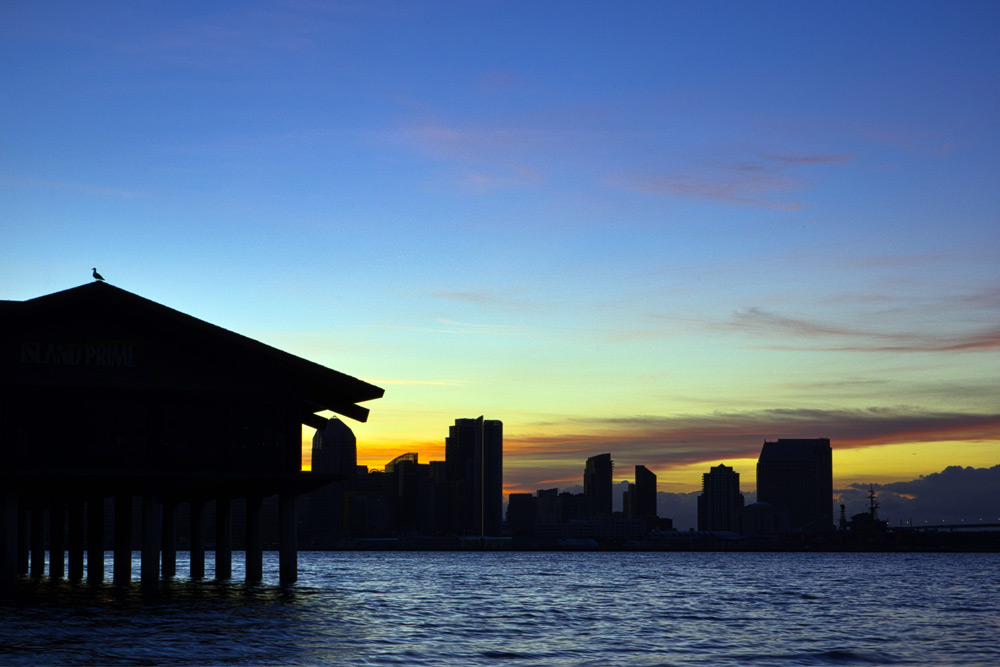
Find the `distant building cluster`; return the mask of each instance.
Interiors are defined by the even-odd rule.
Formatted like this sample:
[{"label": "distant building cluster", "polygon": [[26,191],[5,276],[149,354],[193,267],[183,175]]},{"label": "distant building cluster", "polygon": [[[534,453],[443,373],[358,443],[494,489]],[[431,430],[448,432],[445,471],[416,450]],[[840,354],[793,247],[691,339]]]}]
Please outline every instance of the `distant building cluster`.
[{"label": "distant building cluster", "polygon": [[416,537],[540,538],[544,540],[591,540],[611,544],[647,538],[654,529],[672,529],[671,520],[656,517],[656,475],[642,465],[635,465],[635,480],[624,494],[622,511],[613,511],[613,463],[610,452],[587,458],[583,474],[583,493],[575,494],[552,489],[510,494],[505,522],[503,512],[503,422],[481,418],[455,420],[445,440],[445,460],[421,463],[417,453],[405,453],[388,462],[382,471],[358,465],[356,437],[344,423],[333,418],[313,437],[312,474],[329,476],[334,480],[309,494],[299,506],[299,540],[306,548],[333,548],[362,540]]},{"label": "distant building cluster", "polygon": [[587,458],[583,474],[583,494],[560,493],[558,488],[539,490],[535,493],[510,493],[507,515],[508,533],[515,538],[538,538],[544,541],[589,540],[606,544],[611,544],[646,540],[654,529],[668,530],[672,528],[671,519],[658,519],[656,508],[656,475],[642,465],[635,465],[635,481],[629,484],[623,498],[623,509],[619,512],[613,511],[613,475],[614,465],[610,452]]},{"label": "distant building cluster", "polygon": [[312,473],[333,476],[333,481],[308,495],[299,510],[299,538],[303,547],[330,548],[361,538],[379,538],[412,535],[445,535],[499,537],[503,535],[503,425],[500,420],[477,419],[456,419],[445,440],[445,461],[420,462],[417,453],[405,453],[388,462],[382,472],[357,465],[356,437],[343,422],[332,418],[323,430],[317,430],[313,440]]},{"label": "distant building cluster", "polygon": [[[404,453],[388,462],[382,471],[358,465],[355,434],[339,419],[331,419],[313,438],[312,471],[317,477],[328,476],[333,480],[307,495],[299,508],[299,541],[306,548],[334,548],[367,539],[448,537],[509,538],[540,545],[587,540],[603,546],[671,539],[672,519],[657,517],[657,477],[643,465],[634,466],[634,479],[623,494],[621,511],[614,511],[613,492],[614,462],[609,452],[587,458],[582,473],[583,493],[572,493],[555,488],[510,494],[504,522],[503,507],[503,422],[481,418],[455,420],[445,439],[445,461],[420,462],[418,453]],[[792,532],[818,533],[833,530],[831,443],[827,438],[814,439],[781,439],[763,444],[757,466],[757,502],[747,505],[740,490],[739,473],[722,464],[703,474],[702,491],[697,500],[697,532],[751,536],[776,535]]]},{"label": "distant building cluster", "polygon": [[698,499],[698,530],[734,532],[744,535],[764,535],[791,532],[824,532],[833,530],[832,449],[828,438],[812,439],[783,439],[764,443],[757,464],[757,502],[745,506],[739,487],[739,473],[724,465],[715,466],[703,475],[703,490]]}]

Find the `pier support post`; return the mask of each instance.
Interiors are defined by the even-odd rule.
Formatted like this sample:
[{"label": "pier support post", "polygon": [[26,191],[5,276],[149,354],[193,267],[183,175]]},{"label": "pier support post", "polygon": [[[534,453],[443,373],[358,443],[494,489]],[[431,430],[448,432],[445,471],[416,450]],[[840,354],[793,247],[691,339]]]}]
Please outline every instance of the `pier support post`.
[{"label": "pier support post", "polygon": [[62,578],[65,574],[65,508],[62,501],[58,501],[50,508],[50,542],[49,549],[50,555],[49,574],[50,578]]},{"label": "pier support post", "polygon": [[176,502],[163,502],[162,511],[162,573],[163,577],[174,577],[176,574],[176,543],[177,539],[176,530]]},{"label": "pier support post", "polygon": [[230,579],[232,575],[232,523],[231,510],[232,500],[228,497],[218,497],[216,501],[216,579],[221,580]]},{"label": "pier support post", "polygon": [[255,583],[263,580],[263,544],[261,530],[262,497],[256,496],[251,496],[246,499],[246,530],[245,563],[246,567],[245,580],[249,583]]},{"label": "pier support post", "polygon": [[115,497],[114,552],[113,580],[116,585],[125,585],[131,581],[131,559],[132,500],[130,495],[120,494]]},{"label": "pier support post", "polygon": [[87,503],[87,578],[90,583],[99,583],[103,581],[104,575],[104,500],[100,497],[91,497]]},{"label": "pier support post", "polygon": [[12,597],[16,591],[18,569],[18,498],[13,489],[8,488],[0,491],[0,597]]},{"label": "pier support post", "polygon": [[141,583],[144,588],[155,587],[159,579],[160,571],[160,557],[162,530],[162,503],[160,497],[154,494],[149,494],[142,497],[141,574],[140,572]]},{"label": "pier support post", "polygon": [[283,490],[279,495],[279,581],[283,584],[291,584],[297,580],[297,540],[296,493]]},{"label": "pier support post", "polygon": [[44,575],[45,569],[45,510],[41,507],[37,505],[31,509],[31,555],[30,572],[33,577],[40,577]]},{"label": "pier support post", "polygon": [[17,569],[18,575],[27,574],[29,571],[29,564],[30,516],[30,512],[19,498],[18,509],[18,516]]},{"label": "pier support post", "polygon": [[204,578],[205,570],[205,547],[203,522],[205,503],[201,500],[195,500],[190,503],[190,579],[197,580]]},{"label": "pier support post", "polygon": [[82,581],[84,570],[84,542],[85,520],[85,508],[83,499],[72,499],[68,505],[69,530],[68,551],[68,576],[71,581]]}]

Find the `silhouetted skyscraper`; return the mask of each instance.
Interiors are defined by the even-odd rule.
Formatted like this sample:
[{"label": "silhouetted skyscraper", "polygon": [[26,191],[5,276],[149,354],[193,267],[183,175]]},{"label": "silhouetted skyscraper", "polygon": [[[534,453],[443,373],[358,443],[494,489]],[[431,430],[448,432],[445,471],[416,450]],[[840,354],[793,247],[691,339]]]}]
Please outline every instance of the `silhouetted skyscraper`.
[{"label": "silhouetted skyscraper", "polygon": [[789,529],[795,531],[824,531],[833,529],[832,464],[832,452],[829,438],[811,439],[780,439],[775,442],[764,442],[757,465],[757,500],[789,511]]},{"label": "silhouetted skyscraper", "polygon": [[744,498],[739,489],[739,474],[730,467],[720,465],[710,469],[709,473],[703,473],[703,492],[698,498],[698,531],[735,531],[737,528],[735,516],[736,510],[744,506]]},{"label": "silhouetted skyscraper", "polygon": [[634,518],[652,518],[657,516],[656,500],[657,486],[657,476],[643,465],[635,465],[634,499]]},{"label": "silhouetted skyscraper", "polygon": [[357,464],[357,454],[356,437],[348,426],[336,418],[331,418],[323,429],[317,429],[312,440],[312,470],[316,472],[339,474],[349,477],[353,477]]},{"label": "silhouetted skyscraper", "polygon": [[486,420],[481,416],[476,419],[457,419],[449,429],[449,435],[446,439],[446,469],[449,483],[455,486],[455,500],[458,504],[454,509],[453,521],[456,531],[466,534],[497,536],[501,535],[503,495],[502,487],[503,445],[503,426],[500,420]]},{"label": "silhouetted skyscraper", "polygon": [[313,546],[331,546],[343,535],[345,528],[343,520],[346,488],[349,480],[354,477],[357,465],[356,437],[348,426],[336,418],[331,418],[323,429],[317,429],[312,440],[312,472],[342,475],[344,479],[331,482],[309,493],[298,507],[302,524],[300,538],[304,543]]},{"label": "silhouetted skyscraper", "polygon": [[611,515],[612,509],[613,463],[610,452],[588,458],[586,464],[584,475],[584,494],[585,512],[588,517],[604,514]]}]

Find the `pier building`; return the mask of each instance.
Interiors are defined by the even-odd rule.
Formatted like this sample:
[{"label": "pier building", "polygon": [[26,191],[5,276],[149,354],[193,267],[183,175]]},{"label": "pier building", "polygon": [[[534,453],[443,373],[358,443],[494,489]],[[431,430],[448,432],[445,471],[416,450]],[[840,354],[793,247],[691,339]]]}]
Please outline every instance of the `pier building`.
[{"label": "pier building", "polygon": [[[206,546],[203,526],[206,502],[215,505],[215,570],[217,579],[231,578],[233,502],[245,506],[247,581],[262,580],[261,510],[263,499],[278,496],[280,581],[297,580],[296,498],[337,478],[340,473],[302,472],[301,425],[324,429],[328,420],[317,413],[328,411],[363,422],[370,412],[359,403],[382,397],[384,389],[232,332],[108,284],[98,281],[26,301],[0,301],[0,592],[13,590],[18,574],[44,574],[47,546],[50,576],[83,579],[85,553],[87,580],[102,581],[105,547],[114,549],[114,581],[130,581],[134,498],[140,498],[141,582],[146,585],[176,573],[177,509],[182,503],[190,517],[191,578],[203,578]],[[105,544],[105,499],[113,499],[113,544]]]}]

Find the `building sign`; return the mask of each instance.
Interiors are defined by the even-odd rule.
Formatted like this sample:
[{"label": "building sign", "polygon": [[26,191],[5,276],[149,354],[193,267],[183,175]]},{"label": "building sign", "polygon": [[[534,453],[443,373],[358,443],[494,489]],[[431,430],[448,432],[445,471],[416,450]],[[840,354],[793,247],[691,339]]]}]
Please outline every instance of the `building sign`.
[{"label": "building sign", "polygon": [[128,343],[107,342],[63,343],[21,342],[20,351],[20,363],[24,365],[98,367],[115,368],[136,368],[136,346]]}]

